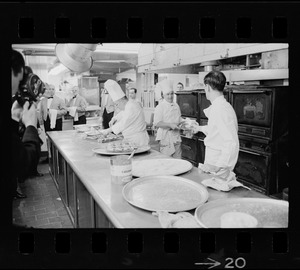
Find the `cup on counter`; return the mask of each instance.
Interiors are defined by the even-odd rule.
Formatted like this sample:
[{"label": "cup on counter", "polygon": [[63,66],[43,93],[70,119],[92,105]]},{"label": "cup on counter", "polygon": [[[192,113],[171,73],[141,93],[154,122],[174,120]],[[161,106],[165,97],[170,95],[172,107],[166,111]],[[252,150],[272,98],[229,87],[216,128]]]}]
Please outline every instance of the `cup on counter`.
[{"label": "cup on counter", "polygon": [[112,156],[110,159],[111,180],[113,184],[123,185],[131,181],[132,179],[132,159],[128,159],[129,155],[115,155],[117,156]]}]

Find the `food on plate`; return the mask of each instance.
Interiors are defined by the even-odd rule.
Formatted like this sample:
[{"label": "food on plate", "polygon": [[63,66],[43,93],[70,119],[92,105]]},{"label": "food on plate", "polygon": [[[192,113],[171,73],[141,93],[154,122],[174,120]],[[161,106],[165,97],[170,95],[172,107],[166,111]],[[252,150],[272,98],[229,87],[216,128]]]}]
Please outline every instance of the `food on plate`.
[{"label": "food on plate", "polygon": [[185,118],[185,120],[179,124],[179,128],[183,129],[184,130],[192,130],[194,126],[198,126],[200,125],[196,122],[197,121],[189,118]]},{"label": "food on plate", "polygon": [[246,213],[240,212],[229,212],[225,213],[220,217],[221,221],[221,228],[252,228],[257,227],[258,222],[256,218],[253,216]]},{"label": "food on plate", "polygon": [[132,143],[124,141],[120,141],[122,142],[112,142],[108,144],[106,148],[107,152],[131,152],[137,147]]}]

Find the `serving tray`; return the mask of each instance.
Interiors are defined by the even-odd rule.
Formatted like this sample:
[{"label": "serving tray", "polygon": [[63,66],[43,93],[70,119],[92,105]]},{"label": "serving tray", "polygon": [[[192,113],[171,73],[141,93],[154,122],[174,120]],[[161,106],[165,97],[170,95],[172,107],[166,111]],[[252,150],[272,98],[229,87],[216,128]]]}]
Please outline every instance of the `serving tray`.
[{"label": "serving tray", "polygon": [[[107,148],[96,148],[92,149],[92,151],[97,154],[113,156],[111,155],[125,155],[133,153],[131,152],[133,151],[123,152],[109,152],[105,149]],[[143,147],[139,147],[136,151],[135,154],[142,153],[149,151],[152,148],[149,146],[141,146]]]},{"label": "serving tray", "polygon": [[146,160],[137,161],[133,161],[132,166],[132,172],[133,176],[140,177],[148,176],[163,175],[176,175],[181,174],[187,172],[193,168],[193,166],[189,161],[178,159],[144,159]]},{"label": "serving tray", "polygon": [[177,176],[148,176],[135,179],[125,185],[122,191],[124,199],[129,203],[139,208],[150,211],[162,211],[175,212],[191,210],[206,202],[209,196],[206,187],[193,181]]},{"label": "serving tray", "polygon": [[207,228],[221,228],[221,216],[226,213],[231,212],[238,212],[247,214],[257,219],[257,224],[256,228],[284,228],[288,227],[288,202],[282,200],[258,198],[231,198],[227,199],[220,199],[208,202],[204,205],[198,207],[195,212],[195,217],[198,222],[202,227]]}]

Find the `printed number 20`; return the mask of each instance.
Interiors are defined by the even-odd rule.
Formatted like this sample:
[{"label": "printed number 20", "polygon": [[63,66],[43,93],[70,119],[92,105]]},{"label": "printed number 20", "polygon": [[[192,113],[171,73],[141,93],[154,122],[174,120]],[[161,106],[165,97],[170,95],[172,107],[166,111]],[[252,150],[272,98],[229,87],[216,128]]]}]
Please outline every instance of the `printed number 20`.
[{"label": "printed number 20", "polygon": [[[246,265],[246,261],[243,257],[239,257],[235,259],[234,259],[230,257],[229,257],[224,260],[229,262],[225,265],[225,268],[235,268],[233,267],[240,268],[244,268]],[[235,263],[234,264],[234,265],[231,264]]]}]

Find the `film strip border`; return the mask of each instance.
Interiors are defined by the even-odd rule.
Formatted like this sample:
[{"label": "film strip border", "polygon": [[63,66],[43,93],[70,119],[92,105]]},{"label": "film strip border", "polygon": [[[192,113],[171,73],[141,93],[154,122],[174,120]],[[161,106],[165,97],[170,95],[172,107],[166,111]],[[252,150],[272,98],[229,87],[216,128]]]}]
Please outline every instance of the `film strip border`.
[{"label": "film strip border", "polygon": [[7,257],[12,256],[16,260],[11,260],[8,266],[13,268],[42,267],[52,268],[57,266],[73,268],[84,268],[95,267],[104,268],[135,267],[146,268],[150,267],[199,269],[215,268],[293,268],[297,266],[298,260],[289,256],[300,246],[290,245],[290,238],[296,236],[280,231],[263,231],[257,232],[226,230],[226,234],[218,230],[213,231],[185,230],[129,230],[99,230],[95,231],[89,230],[41,230],[20,232],[10,238],[10,245],[6,248],[11,251],[18,251],[12,255],[7,253]]},{"label": "film strip border", "polygon": [[37,4],[25,5],[18,10],[8,6],[6,15],[11,13],[16,15],[12,17],[6,16],[12,29],[18,29],[10,35],[14,39],[25,42],[31,40],[49,40],[62,42],[79,39],[84,40],[94,40],[133,42],[151,42],[155,39],[166,42],[180,42],[190,40],[201,42],[224,42],[224,38],[234,40],[238,42],[246,42],[258,39],[266,41],[283,42],[293,34],[293,24],[292,17],[288,15],[293,11],[293,5],[279,5],[275,2],[271,5],[267,4],[249,3],[242,4],[237,2],[225,3],[216,2],[203,4],[192,2],[183,3],[170,2],[158,4],[150,3],[126,3],[85,4],[81,3],[55,5],[47,4]]},{"label": "film strip border", "polygon": [[[154,3],[72,3],[52,4],[48,3],[24,4],[1,4],[1,29],[3,34],[1,47],[10,48],[12,43],[75,42],[206,42],[214,43],[223,42],[288,42],[290,46],[290,68],[295,70],[299,61],[298,46],[299,40],[297,27],[299,4],[295,2],[286,3],[257,3],[253,2],[241,3],[237,2],[225,3],[216,2],[210,3],[177,3],[165,2],[160,4]],[[300,263],[299,256],[300,245],[296,214],[293,206],[297,205],[295,197],[297,185],[294,190],[290,191],[291,219],[290,230],[199,230],[73,230],[42,230],[6,231],[1,229],[1,239],[5,246],[1,245],[0,268],[52,267],[81,268],[133,268],[137,267],[146,268],[154,267],[169,268],[286,268],[298,268]],[[297,72],[290,72],[290,84],[297,87]],[[299,114],[295,113],[293,120],[299,123]],[[4,51],[0,56],[6,56]]]}]

